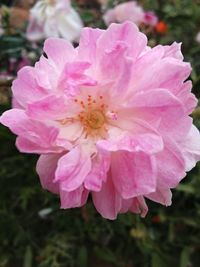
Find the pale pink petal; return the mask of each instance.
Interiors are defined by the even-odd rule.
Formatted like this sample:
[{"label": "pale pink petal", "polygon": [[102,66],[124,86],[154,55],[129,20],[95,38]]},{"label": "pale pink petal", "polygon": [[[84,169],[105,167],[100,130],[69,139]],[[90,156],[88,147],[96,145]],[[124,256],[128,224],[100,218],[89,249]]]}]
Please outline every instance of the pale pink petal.
[{"label": "pale pink petal", "polygon": [[79,62],[78,61],[71,63],[67,63],[65,66],[61,76],[59,80],[59,88],[61,88],[65,92],[67,96],[71,97],[76,96],[80,93],[80,87],[83,86],[92,86],[96,85],[97,82],[89,76],[85,74],[86,70],[90,67],[90,63],[86,62]]},{"label": "pale pink petal", "polygon": [[182,43],[179,43],[175,42],[170,45],[163,46],[164,50],[165,54],[164,52],[164,57],[172,57],[182,61],[183,59],[183,55],[181,51],[181,47]]},{"label": "pale pink petal", "polygon": [[55,175],[55,182],[59,181],[61,189],[67,191],[73,191],[77,189],[77,188],[81,186],[91,169],[91,160],[89,156],[84,154],[80,147],[76,147],[73,149],[65,155],[60,158],[58,162],[58,166]]},{"label": "pale pink petal", "polygon": [[[126,41],[119,41],[115,43],[115,46],[110,49],[108,47],[103,54],[102,52],[102,54],[100,59],[101,63],[98,69],[97,76],[101,77],[101,78],[104,82],[116,81],[116,75],[119,75],[123,77],[124,71],[127,65],[130,66],[132,65],[132,59],[126,57],[128,46],[125,42]],[[105,48],[101,48],[102,51]],[[118,67],[116,69],[116,63]],[[99,56],[99,51],[98,54]],[[128,81],[129,83],[129,78]]]},{"label": "pale pink petal", "polygon": [[141,217],[145,217],[148,211],[148,208],[146,204],[145,200],[143,196],[138,196],[140,197],[133,198],[132,206],[130,207],[130,211],[132,211],[133,212],[141,215]]},{"label": "pale pink petal", "polygon": [[116,137],[115,139],[101,140],[97,142],[97,146],[105,150],[110,151],[116,151],[123,150],[131,152],[144,152],[148,154],[151,154],[156,153],[162,150],[163,148],[163,142],[161,136],[154,134],[131,134],[123,133],[123,134]]},{"label": "pale pink petal", "polygon": [[135,197],[153,192],[156,190],[156,184],[157,174],[155,160],[154,158],[149,156],[144,153],[115,152],[112,156],[112,161],[111,168],[113,180],[114,186],[115,184],[116,189],[124,199],[132,198]]},{"label": "pale pink petal", "polygon": [[187,113],[187,114],[191,114],[193,110],[194,110],[197,105],[198,100],[197,99],[193,93],[191,93],[192,86],[192,82],[191,81],[187,81],[180,87],[179,92],[177,92],[176,96],[183,104]]},{"label": "pale pink petal", "polygon": [[86,202],[88,197],[89,192],[82,186],[80,186],[80,187],[73,191],[69,192],[62,189],[62,187],[61,186],[60,190],[61,208],[64,209],[79,207],[84,206]]},{"label": "pale pink petal", "polygon": [[44,51],[47,55],[49,60],[50,60],[62,71],[66,63],[71,61],[75,58],[76,54],[76,53],[72,45],[66,40],[57,38],[50,38],[46,40],[44,44]]},{"label": "pale pink petal", "polygon": [[172,196],[171,190],[168,188],[167,188],[160,186],[159,188],[159,185],[156,191],[156,192],[151,193],[147,195],[145,195],[145,197],[151,200],[166,206],[170,206],[172,202],[171,200]]},{"label": "pale pink petal", "polygon": [[78,49],[78,53],[79,59],[85,62],[96,63],[97,51],[96,52],[97,46],[97,42],[100,36],[105,32],[104,30],[88,28],[84,28],[82,31]]},{"label": "pale pink petal", "polygon": [[16,146],[20,152],[27,153],[45,154],[50,153],[60,153],[66,149],[70,149],[71,147],[71,145],[65,141],[63,145],[62,143],[59,147],[59,144],[57,144],[50,146],[44,146],[44,144],[40,144],[32,141],[24,137],[20,136],[18,136],[16,140]]},{"label": "pale pink petal", "polygon": [[122,199],[121,204],[121,206],[120,213],[124,213],[128,212],[131,207],[133,202],[133,198],[129,198],[131,199]]},{"label": "pale pink petal", "polygon": [[[39,60],[35,65],[35,70],[34,75],[38,85],[47,90],[51,92],[51,90],[54,91],[56,91],[58,86],[58,82],[59,80],[60,74],[58,71],[57,66],[55,66],[52,62],[42,55]],[[51,73],[54,73],[54,75],[51,75]]]},{"label": "pale pink petal", "polygon": [[192,126],[186,138],[180,145],[183,150],[183,153],[186,164],[186,170],[188,171],[192,169],[196,164],[196,162],[200,160],[200,134],[198,129],[193,125]]},{"label": "pale pink petal", "polygon": [[159,184],[163,186],[165,188],[172,188],[176,187],[181,180],[185,177],[186,173],[185,174],[186,166],[184,156],[182,152],[180,147],[173,141],[169,139],[165,138],[164,143],[164,147],[163,151],[158,153],[156,156],[157,167],[158,177]]},{"label": "pale pink petal", "polygon": [[12,100],[12,108],[21,109],[23,109],[23,106],[20,105],[17,100],[13,97]]},{"label": "pale pink petal", "polygon": [[[153,125],[155,125],[155,128],[162,132],[171,131],[178,133],[176,127],[180,128],[182,126],[183,129],[185,128],[186,134],[190,127],[190,122],[186,123],[187,118],[185,119],[184,115],[185,109],[181,101],[166,89],[154,89],[152,90],[145,91],[135,94],[131,99],[126,102],[130,104],[135,110],[136,116],[144,119],[149,122]],[[184,118],[184,120],[179,119]]]},{"label": "pale pink petal", "polygon": [[35,72],[33,67],[23,67],[18,73],[18,78],[14,81],[12,86],[12,90],[14,97],[20,105],[21,106],[26,107],[28,103],[34,102],[35,101],[45,96],[46,92],[43,88],[38,85],[36,80],[35,77]]},{"label": "pale pink petal", "polygon": [[57,163],[62,154],[49,154],[47,155],[41,155],[37,162],[36,169],[37,172],[40,178],[40,181],[43,188],[48,190],[54,193],[59,194],[59,184],[54,182],[56,167],[57,169]]},{"label": "pale pink petal", "polygon": [[[136,59],[141,53],[144,49],[147,43],[147,39],[145,35],[139,32],[138,28],[137,27],[134,23],[128,22],[124,23],[120,25],[116,24],[111,24],[107,31],[103,34],[102,34],[98,40],[98,44],[97,49],[98,57],[102,65],[107,55],[107,62],[109,59],[109,53],[114,50],[116,50],[115,54],[116,53],[117,53],[119,49],[123,49],[118,45],[117,47],[117,44],[123,44],[123,45],[126,50],[126,55],[131,57],[132,59]],[[116,66],[119,67],[118,63]],[[101,67],[103,68],[103,64]]]},{"label": "pale pink petal", "polygon": [[58,120],[65,119],[66,115],[67,111],[68,113],[68,108],[65,101],[63,97],[62,97],[51,95],[48,96],[36,102],[29,104],[28,105],[26,113],[30,118],[37,120],[42,120],[40,121],[49,120]]},{"label": "pale pink petal", "polygon": [[98,153],[92,160],[92,168],[90,172],[87,176],[84,182],[84,186],[89,190],[94,191],[100,191],[102,186],[102,182],[106,182],[107,176],[108,171],[110,167],[110,154],[105,151],[98,151]]},{"label": "pale pink petal", "polygon": [[41,147],[47,148],[49,149],[55,146],[56,144],[56,139],[58,135],[58,130],[54,127],[47,126],[39,122],[31,120],[25,113],[23,110],[17,109],[11,109],[13,110],[6,111],[0,118],[1,123],[8,127],[12,130],[12,132],[21,137],[26,138],[33,143],[38,144],[40,148]]},{"label": "pale pink petal", "polygon": [[95,206],[97,210],[103,217],[108,219],[113,220],[117,218],[117,215],[121,208],[121,198],[117,192],[116,191],[112,181],[111,177],[108,177],[107,182],[102,184],[102,187],[100,192],[92,192],[92,198]]},{"label": "pale pink petal", "polygon": [[[172,57],[160,58],[157,57],[157,53],[153,53],[151,49],[150,51],[146,53],[138,60],[134,66],[132,77],[133,78],[132,83],[132,90],[136,90],[141,91],[149,90],[157,88],[165,88],[169,90],[173,93],[177,91],[177,90],[189,76],[191,72],[191,67],[189,63],[186,63]],[[150,52],[150,57],[147,56]],[[144,72],[147,75],[143,75]]]},{"label": "pale pink petal", "polygon": [[64,126],[60,126],[59,131],[59,138],[63,139],[63,140],[65,139],[71,142],[76,140],[81,137],[81,136],[83,132],[83,126],[79,123],[81,122],[72,122],[68,121],[70,122],[62,125]]}]

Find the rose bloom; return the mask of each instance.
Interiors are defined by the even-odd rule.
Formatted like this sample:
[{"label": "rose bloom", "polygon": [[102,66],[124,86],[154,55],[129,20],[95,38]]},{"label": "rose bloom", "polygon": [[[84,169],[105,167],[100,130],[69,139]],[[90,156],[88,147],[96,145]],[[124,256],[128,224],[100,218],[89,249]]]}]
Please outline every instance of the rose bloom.
[{"label": "rose bloom", "polygon": [[122,23],[128,20],[133,22],[138,25],[142,24],[142,23],[153,26],[157,25],[158,19],[154,12],[150,11],[145,12],[141,6],[136,2],[134,1],[129,1],[131,2],[126,2],[118,5],[112,9],[108,10],[104,15],[103,18],[106,25],[109,25],[114,22],[121,23]]},{"label": "rose bloom", "polygon": [[192,123],[192,119],[189,115],[196,106],[197,100],[191,92],[191,81],[185,81],[191,73],[191,65],[183,61],[180,44],[174,43],[169,46],[159,45],[153,48],[147,47],[147,39],[132,22],[128,22],[121,24],[113,24],[106,30],[85,28],[82,33],[79,46],[75,50],[70,43],[62,39],[48,39],[44,45],[44,51],[47,57],[42,56],[34,67],[26,67],[19,71],[18,77],[13,83],[12,89],[16,107],[7,111],[1,116],[0,121],[17,135],[16,145],[21,152],[41,154],[37,164],[37,169],[43,188],[60,195],[62,209],[79,207],[85,204],[90,193],[97,211],[104,217],[110,219],[115,219],[119,213],[130,211],[145,216],[148,209],[144,199],[149,199],[167,206],[171,204],[171,188],[175,188],[185,176],[187,171],[191,170],[200,158],[200,136],[198,131]]},{"label": "rose bloom", "polygon": [[144,24],[150,25],[154,27],[155,27],[158,22],[158,18],[153,11],[146,11],[144,14],[144,18],[143,20]]},{"label": "rose bloom", "polygon": [[142,7],[138,5],[138,3],[134,1],[129,1],[131,2],[126,2],[118,5],[111,9],[106,12],[103,17],[104,20],[106,25],[109,25],[114,22],[121,23],[122,23],[128,20],[133,22],[138,25],[139,25],[143,22],[144,18],[144,11]]},{"label": "rose bloom", "polygon": [[51,37],[61,37],[66,39],[71,42],[79,40],[80,33],[82,28],[83,28],[83,24],[80,17],[76,11],[72,8],[70,0],[39,0],[35,5],[30,11],[30,17],[28,26],[27,31],[27,38],[31,41],[37,41]]}]

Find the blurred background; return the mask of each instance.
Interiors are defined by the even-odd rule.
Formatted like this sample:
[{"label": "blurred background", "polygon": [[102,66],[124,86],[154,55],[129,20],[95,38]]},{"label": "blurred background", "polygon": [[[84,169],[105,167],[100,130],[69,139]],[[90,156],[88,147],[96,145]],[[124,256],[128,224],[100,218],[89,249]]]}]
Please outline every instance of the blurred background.
[{"label": "blurred background", "polygon": [[[109,221],[102,218],[96,211],[90,201],[82,209],[60,210],[58,197],[42,189],[35,170],[37,156],[19,153],[15,147],[15,137],[4,127],[0,125],[0,185],[1,189],[0,198],[0,267],[125,267],[200,267],[200,164],[184,179],[177,189],[173,190],[173,203],[171,207],[163,207],[156,203],[148,202],[150,210],[145,219],[133,214],[120,215],[116,221]],[[62,13],[56,5],[64,0],[43,0],[46,6],[41,14],[41,7],[35,7],[36,0],[0,1],[0,105],[1,113],[11,107],[11,95],[10,86],[18,70],[25,65],[33,65],[42,53],[42,47],[44,39],[51,35],[63,37],[77,45],[81,27],[86,26],[105,28],[112,22],[121,22],[127,19],[133,20],[148,37],[150,47],[159,44],[170,44],[174,41],[182,42],[182,50],[186,61],[191,62],[193,69],[191,76],[193,83],[193,92],[200,99],[200,0],[144,0],[138,1],[133,10],[129,10],[128,18],[125,9],[118,13],[117,5],[128,1],[84,0],[71,1],[72,6]],[[200,106],[192,113],[195,123],[200,129]],[[55,13],[48,15],[45,9],[49,5],[54,7]],[[57,17],[63,15],[62,23]]]}]

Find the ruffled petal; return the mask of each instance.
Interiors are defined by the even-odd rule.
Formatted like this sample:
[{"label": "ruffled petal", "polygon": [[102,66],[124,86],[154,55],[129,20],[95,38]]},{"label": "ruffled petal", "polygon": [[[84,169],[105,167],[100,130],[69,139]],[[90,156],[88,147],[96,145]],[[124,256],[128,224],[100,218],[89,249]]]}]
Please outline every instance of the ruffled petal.
[{"label": "ruffled petal", "polygon": [[121,208],[121,198],[117,192],[116,191],[111,178],[109,176],[106,182],[102,184],[102,187],[100,192],[92,192],[92,198],[95,206],[97,210],[104,218],[108,219],[113,220],[117,218],[117,215]]},{"label": "ruffled petal", "polygon": [[170,206],[172,202],[171,200],[172,196],[171,190],[169,188],[161,187],[158,186],[157,190],[156,191],[156,192],[151,193],[147,195],[145,195],[145,197],[151,200],[166,206]]},{"label": "ruffled petal", "polygon": [[58,162],[58,166],[55,175],[55,182],[59,181],[60,187],[62,190],[70,192],[75,190],[81,186],[89,172],[91,171],[91,161],[90,156],[86,155],[81,149],[80,147],[76,147],[73,149],[65,155],[60,158]]},{"label": "ruffled petal", "polygon": [[155,159],[141,152],[139,153],[115,152],[112,156],[112,161],[111,168],[113,180],[114,186],[115,184],[116,189],[122,197],[122,198],[127,199],[147,194],[156,190],[157,178],[157,173]]},{"label": "ruffled petal", "polygon": [[173,141],[169,139],[165,138],[164,143],[164,149],[156,155],[157,168],[158,174],[158,180],[160,185],[164,188],[172,188],[176,187],[181,180],[185,177],[186,165],[183,153],[182,152],[178,145]]},{"label": "ruffled petal", "polygon": [[40,122],[32,120],[27,116],[23,110],[19,109],[13,109],[5,112],[0,118],[0,122],[6,126],[10,128],[11,131],[17,135],[18,135],[24,139],[28,140],[32,143],[39,146],[40,147],[46,148],[51,151],[54,149],[58,151],[62,151],[60,147],[56,147],[56,142],[58,135],[58,131],[55,127],[47,126],[44,124]]},{"label": "ruffled petal", "polygon": [[14,97],[20,105],[21,106],[26,108],[27,104],[35,101],[45,96],[46,94],[46,90],[37,84],[37,82],[35,76],[35,71],[33,67],[23,67],[18,73],[18,75],[17,79],[13,82],[12,89],[13,95]]},{"label": "ruffled petal", "polygon": [[89,190],[94,191],[100,191],[102,186],[102,182],[106,182],[107,176],[108,171],[110,167],[110,155],[108,152],[104,151],[100,150],[102,151],[98,151],[97,155],[92,159],[92,168],[90,172],[87,176],[84,182],[84,186]]},{"label": "ruffled petal", "polygon": [[186,164],[186,171],[190,171],[196,164],[196,162],[200,160],[200,134],[198,129],[193,125],[192,126],[185,140],[181,143],[180,142],[180,146],[183,150],[183,154]]},{"label": "ruffled petal", "polygon": [[41,155],[37,161],[36,170],[40,178],[40,181],[43,188],[48,190],[54,193],[59,194],[59,184],[54,182],[56,167],[57,169],[57,163],[62,154],[51,154],[47,155]]},{"label": "ruffled petal", "polygon": [[89,192],[82,186],[81,186],[75,190],[69,192],[64,190],[61,184],[60,191],[61,208],[64,209],[79,207],[84,206],[87,201],[88,196]]},{"label": "ruffled petal", "polygon": [[76,54],[75,50],[71,44],[67,40],[55,38],[50,38],[46,40],[44,44],[44,51],[47,55],[49,60],[53,63],[61,70],[62,70],[67,62],[70,62],[75,58]]}]

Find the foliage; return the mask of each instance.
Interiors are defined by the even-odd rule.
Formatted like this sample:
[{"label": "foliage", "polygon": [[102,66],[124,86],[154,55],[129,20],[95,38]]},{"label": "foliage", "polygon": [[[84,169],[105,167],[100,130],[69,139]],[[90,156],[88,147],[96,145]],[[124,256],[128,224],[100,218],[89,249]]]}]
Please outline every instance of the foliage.
[{"label": "foliage", "polygon": [[[173,203],[171,207],[166,208],[154,203],[149,203],[150,211],[145,220],[132,214],[120,215],[116,221],[108,221],[99,216],[90,202],[83,208],[65,211],[59,209],[59,201],[57,197],[43,190],[40,185],[35,169],[37,156],[21,154],[15,149],[15,138],[4,126],[0,127],[1,158],[0,181],[1,186],[0,205],[0,267],[96,267],[100,266],[133,267],[163,267],[167,266],[178,267],[198,267],[200,262],[200,164],[191,172],[174,192]],[[183,43],[183,50],[186,60],[190,61],[193,67],[193,71],[191,77],[193,81],[195,94],[200,97],[200,45],[195,41],[195,37],[200,28],[200,10],[199,1],[181,0],[171,0],[167,1],[157,0],[144,0],[139,2],[147,9],[153,10],[158,14],[159,18],[168,24],[168,32],[164,35],[159,35],[154,32],[150,34],[150,45],[159,43],[168,44],[175,40]],[[21,59],[23,50],[30,58],[30,53],[34,54],[33,63],[40,53],[40,46],[32,47],[27,41],[22,31],[18,31],[14,33],[7,32],[0,40],[0,72],[7,70],[10,58]],[[79,10],[86,25],[106,27],[100,17],[102,12],[98,5],[79,5],[74,1],[75,6]],[[1,101],[1,112],[9,108],[11,101]],[[200,112],[198,108],[194,114],[195,122],[200,128]],[[11,74],[16,75],[14,67]],[[0,84],[0,92],[2,95],[2,84]],[[114,1],[109,1],[112,7]],[[9,89],[6,93],[10,96]]]}]

